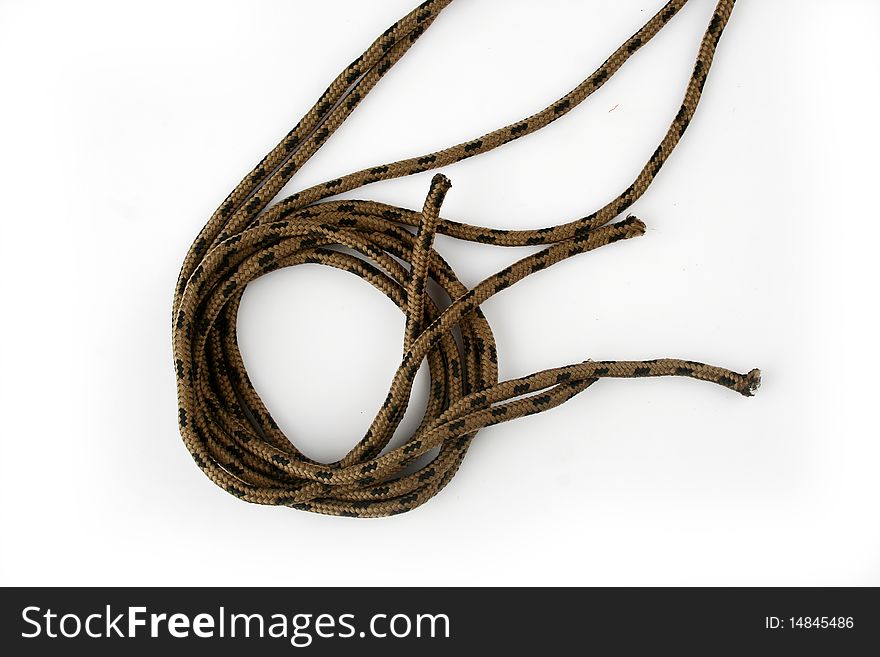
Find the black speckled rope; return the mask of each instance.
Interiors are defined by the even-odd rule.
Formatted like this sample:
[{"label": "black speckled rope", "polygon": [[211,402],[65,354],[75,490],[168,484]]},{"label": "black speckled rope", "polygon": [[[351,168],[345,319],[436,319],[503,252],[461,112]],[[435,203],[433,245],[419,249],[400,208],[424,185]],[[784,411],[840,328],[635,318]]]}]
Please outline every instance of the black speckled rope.
[{"label": "black speckled rope", "polygon": [[[587,361],[499,383],[495,340],[479,305],[489,297],[529,275],[562,260],[644,232],[644,224],[633,216],[611,224],[645,192],[688,126],[699,100],[719,39],[733,8],[734,0],[719,1],[703,39],[681,107],[656,151],[631,185],[605,206],[581,219],[538,230],[497,230],[442,219],[439,210],[451,183],[440,173],[434,177],[421,213],[370,201],[327,201],[328,197],[375,182],[433,169],[482,153],[535,131],[562,116],[604,84],[632,54],[651,39],[689,0],[672,0],[608,58],[600,68],[560,100],[532,116],[485,135],[435,153],[365,169],[303,190],[267,207],[278,192],[333,133],[388,70],[398,61],[451,0],[429,0],[390,27],[329,86],[318,102],[222,203],[195,240],[183,263],[173,304],[173,334],[181,436],[199,467],[218,485],[244,500],[336,515],[375,517],[400,513],[418,506],[440,491],[455,473],[478,429],[553,408],[605,377],[684,376],[714,382],[749,396],[760,382],[757,369],[744,375],[701,363],[671,359],[643,361]],[[383,291],[406,315],[403,357],[387,395],[368,431],[342,460],[326,465],[309,459],[281,432],[251,384],[237,346],[236,316],[247,283],[277,268],[316,262],[355,273]],[[466,240],[506,246],[539,245],[546,246],[467,290],[432,245],[436,232]],[[432,380],[429,398],[420,427],[401,446],[382,454],[405,413],[417,369],[427,359]],[[451,302],[443,311],[425,291],[429,277],[445,291]],[[452,335],[453,328],[460,330],[460,346]]]}]

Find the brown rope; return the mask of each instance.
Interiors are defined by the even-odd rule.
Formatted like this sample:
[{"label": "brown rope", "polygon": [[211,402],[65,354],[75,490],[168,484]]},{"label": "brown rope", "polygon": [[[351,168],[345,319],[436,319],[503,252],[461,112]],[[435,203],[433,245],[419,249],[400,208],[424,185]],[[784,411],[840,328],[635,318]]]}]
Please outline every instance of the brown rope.
[{"label": "brown rope", "polygon": [[[605,83],[639,48],[649,41],[689,0],[671,0],[588,78],[555,103],[532,116],[485,135],[435,153],[365,169],[295,193],[266,209],[276,194],[335,131],[379,80],[406,52],[451,0],[428,0],[390,27],[329,86],[318,102],[222,203],[195,240],[183,263],[173,304],[173,332],[181,435],[198,466],[219,486],[247,501],[336,515],[375,517],[401,513],[420,505],[440,491],[455,474],[476,432],[484,427],[556,407],[604,377],[686,376],[716,383],[749,396],[759,383],[758,369],[744,375],[702,363],[669,359],[646,361],[587,361],[499,383],[495,341],[479,304],[525,277],[572,256],[644,233],[644,224],[633,216],[610,224],[642,196],[678,142],[695,112],[721,33],[734,7],[734,0],[719,0],[704,38],[681,107],[658,148],[630,186],[608,204],[584,218],[538,230],[498,230],[455,222],[438,216],[450,182],[444,175],[435,175],[421,213],[372,201],[325,201],[328,197],[369,184],[441,167],[487,151],[539,129],[567,113]],[[406,315],[404,354],[385,401],[365,435],[342,460],[327,465],[313,461],[300,452],[279,429],[250,382],[237,345],[236,316],[246,284],[272,270],[304,263],[316,263],[342,269],[364,278],[389,297]],[[522,259],[468,290],[432,246],[436,232],[466,240],[506,246],[547,245],[543,250]],[[417,370],[425,358],[430,368],[431,392],[420,427],[402,445],[383,454],[405,412]],[[443,310],[425,291],[429,277],[444,290],[452,302]],[[459,329],[461,345],[452,335]]]}]

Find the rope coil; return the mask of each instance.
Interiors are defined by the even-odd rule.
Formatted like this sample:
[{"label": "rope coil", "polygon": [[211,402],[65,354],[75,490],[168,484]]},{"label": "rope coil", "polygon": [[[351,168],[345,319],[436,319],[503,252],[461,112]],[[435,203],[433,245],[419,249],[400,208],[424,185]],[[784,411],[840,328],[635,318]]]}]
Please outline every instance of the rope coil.
[{"label": "rope coil", "polygon": [[[587,361],[500,383],[493,332],[479,307],[485,300],[527,276],[570,257],[644,233],[645,225],[633,216],[611,224],[644,193],[680,139],[694,114],[720,37],[735,1],[721,0],[713,13],[681,106],[666,135],[635,181],[620,196],[585,218],[538,230],[498,230],[441,219],[440,209],[451,184],[443,174],[434,175],[421,212],[370,201],[324,199],[371,183],[434,169],[482,153],[537,130],[568,112],[600,87],[689,1],[671,0],[582,84],[539,113],[483,136],[431,154],[361,170],[296,193],[267,208],[272,199],[339,126],[452,0],[428,0],[389,28],[334,81],[308,113],[229,195],[198,235],[183,263],[173,304],[173,335],[181,435],[195,462],[216,485],[249,502],[286,506],[333,515],[376,517],[406,512],[430,499],[451,481],[478,429],[553,408],[605,377],[683,376],[713,382],[749,396],[761,381],[758,369],[744,375],[701,363],[672,359],[644,361]],[[370,282],[406,313],[403,356],[385,401],[363,438],[338,463],[320,464],[302,454],[280,430],[250,382],[237,345],[236,318],[246,284],[275,269],[312,262],[348,271]],[[432,245],[437,232],[466,240],[505,246],[546,245],[468,290]],[[401,446],[382,454],[403,417],[420,363],[428,360],[431,390],[421,425]],[[443,309],[425,292],[429,278],[445,291],[452,303]],[[452,335],[460,330],[461,345]]]}]

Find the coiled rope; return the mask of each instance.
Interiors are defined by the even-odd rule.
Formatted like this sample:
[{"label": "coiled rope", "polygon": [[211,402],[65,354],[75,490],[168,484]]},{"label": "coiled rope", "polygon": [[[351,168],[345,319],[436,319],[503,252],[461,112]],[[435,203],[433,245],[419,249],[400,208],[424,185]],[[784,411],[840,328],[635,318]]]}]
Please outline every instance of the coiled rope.
[{"label": "coiled rope", "polygon": [[[499,383],[495,341],[479,304],[525,277],[572,256],[644,233],[644,224],[633,216],[610,224],[642,196],[683,135],[697,106],[718,42],[734,6],[734,0],[719,1],[702,41],[683,102],[662,142],[632,184],[611,202],[584,218],[538,230],[497,230],[441,219],[439,211],[450,184],[445,175],[434,176],[421,213],[376,202],[324,199],[369,184],[441,167],[490,150],[542,128],[567,113],[604,84],[641,47],[660,31],[689,0],[671,0],[600,67],[566,96],[532,116],[485,135],[435,153],[361,170],[291,195],[266,209],[276,194],[336,130],[372,88],[406,52],[451,0],[428,0],[393,25],[336,78],[305,117],[255,167],[217,209],[191,247],[183,263],[173,304],[173,334],[181,434],[196,463],[214,483],[244,500],[335,515],[373,517],[404,513],[436,495],[453,477],[478,429],[556,407],[604,377],[685,376],[712,382],[749,396],[759,383],[758,369],[744,375],[702,363],[670,359],[643,361],[586,361]],[[275,269],[312,262],[342,269],[365,279],[389,297],[406,315],[403,356],[385,401],[363,438],[338,462],[323,465],[303,455],[280,430],[250,382],[237,345],[236,317],[246,284]],[[436,232],[466,240],[504,246],[547,245],[468,290],[432,246]],[[401,445],[383,454],[406,410],[417,370],[425,358],[430,366],[430,395],[420,427]],[[444,290],[452,302],[443,309],[425,292],[429,277]],[[453,328],[460,330],[460,344],[453,338]]]}]

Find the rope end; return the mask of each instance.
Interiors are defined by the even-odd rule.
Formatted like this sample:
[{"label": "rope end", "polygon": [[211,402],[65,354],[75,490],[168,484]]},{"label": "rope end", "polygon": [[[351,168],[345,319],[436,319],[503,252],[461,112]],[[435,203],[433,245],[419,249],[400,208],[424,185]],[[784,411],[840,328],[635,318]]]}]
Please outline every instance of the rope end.
[{"label": "rope end", "polygon": [[635,237],[644,235],[646,231],[647,227],[645,223],[634,215],[630,215],[616,225],[623,227],[626,226],[627,237]]},{"label": "rope end", "polygon": [[749,397],[753,396],[755,391],[761,386],[761,370],[755,368],[746,374],[744,383],[746,384],[741,392],[744,396]]},{"label": "rope end", "polygon": [[423,210],[423,215],[433,215],[433,219],[437,217],[440,208],[445,198],[446,194],[452,185],[450,179],[442,173],[438,173],[433,176],[427,197],[426,197]]}]

